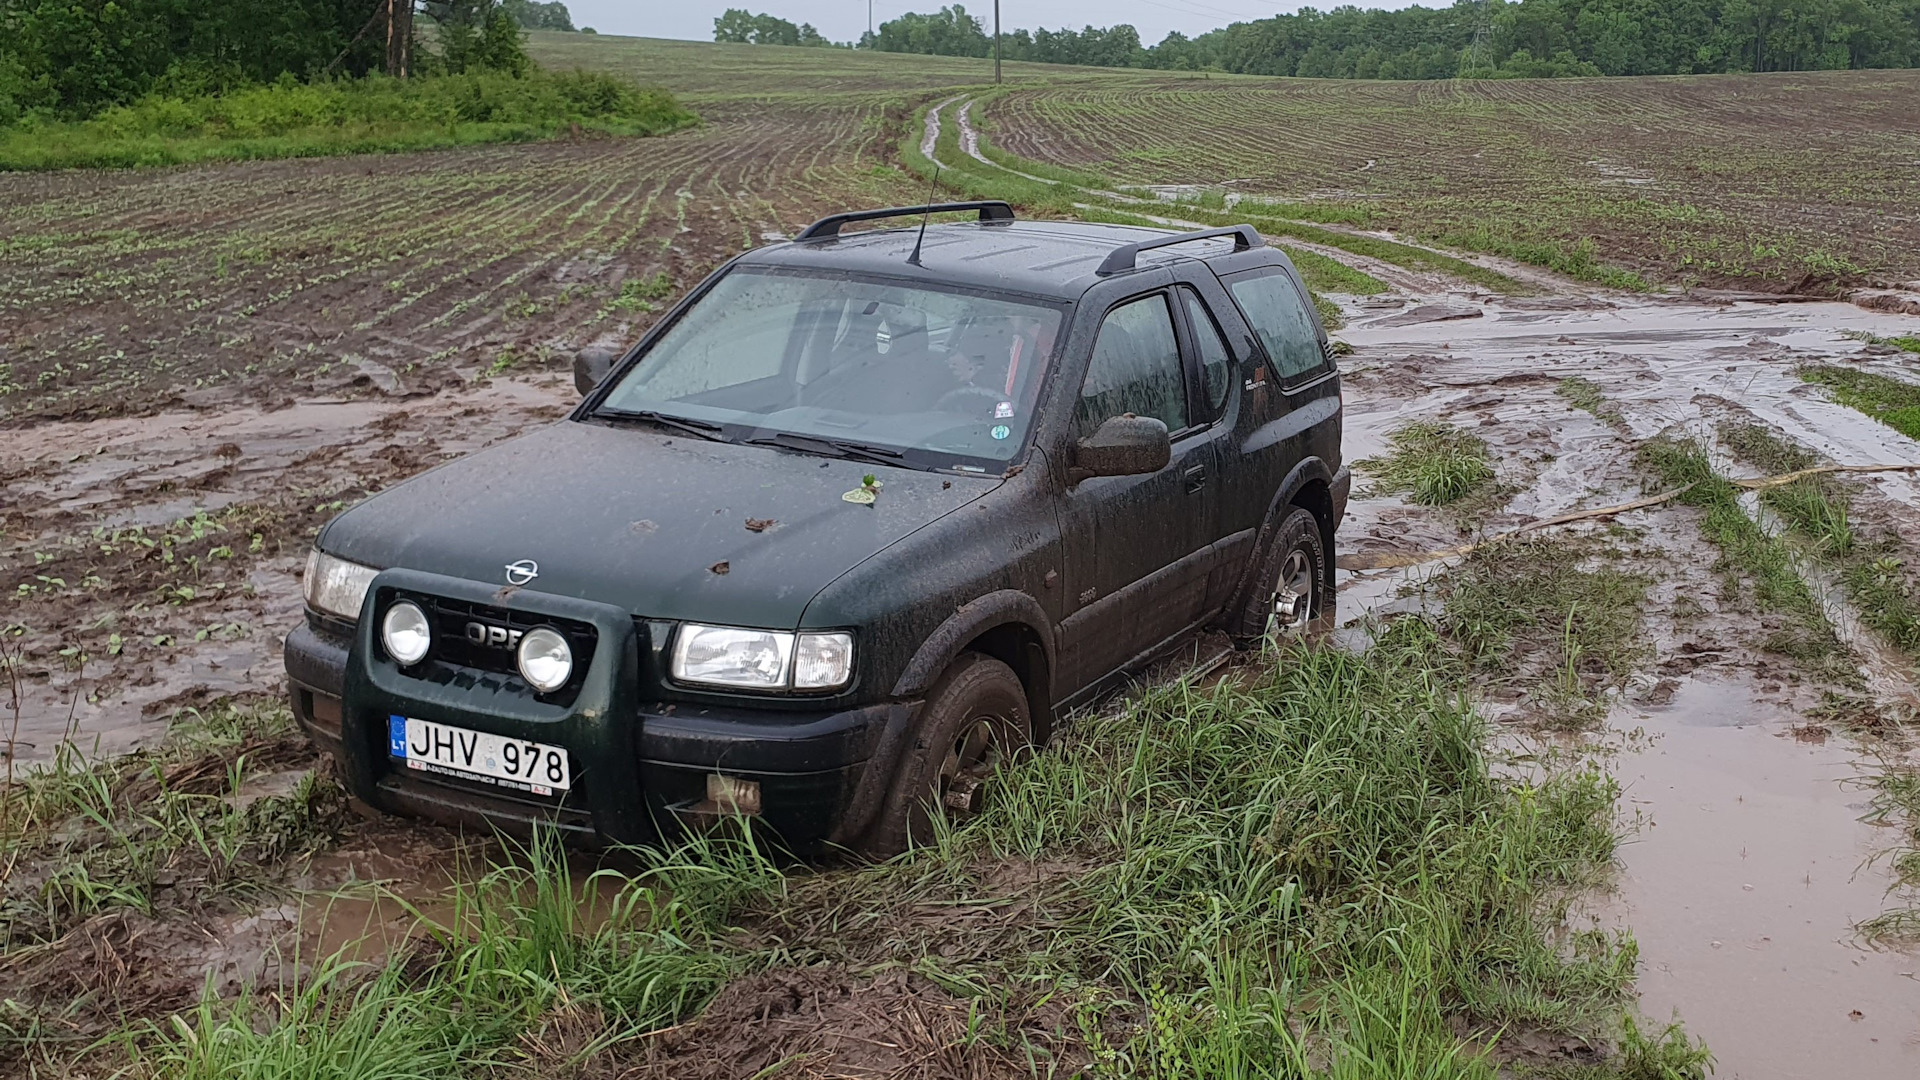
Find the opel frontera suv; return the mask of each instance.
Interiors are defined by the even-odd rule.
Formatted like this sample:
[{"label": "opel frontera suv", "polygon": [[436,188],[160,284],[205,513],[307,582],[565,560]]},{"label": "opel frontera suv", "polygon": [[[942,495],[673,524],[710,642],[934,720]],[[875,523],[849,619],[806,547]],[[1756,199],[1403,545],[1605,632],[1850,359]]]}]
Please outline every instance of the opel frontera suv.
[{"label": "opel frontera suv", "polygon": [[[376,810],[522,832],[545,825],[586,846],[626,845],[743,814],[793,853],[898,851],[929,831],[935,817],[976,813],[998,763],[1048,739],[1055,717],[1098,696],[1207,627],[1247,644],[1331,612],[1333,543],[1351,485],[1341,458],[1341,379],[1313,304],[1290,261],[1248,226],[1193,232],[1018,219],[1004,202],[843,213],[730,261],[692,291],[624,355],[582,353],[574,368],[584,399],[566,419],[429,471],[342,512],[319,533],[305,572],[306,620],[286,638],[285,659],[296,718],[337,762],[352,796]],[[978,216],[929,226],[933,212]]]}]

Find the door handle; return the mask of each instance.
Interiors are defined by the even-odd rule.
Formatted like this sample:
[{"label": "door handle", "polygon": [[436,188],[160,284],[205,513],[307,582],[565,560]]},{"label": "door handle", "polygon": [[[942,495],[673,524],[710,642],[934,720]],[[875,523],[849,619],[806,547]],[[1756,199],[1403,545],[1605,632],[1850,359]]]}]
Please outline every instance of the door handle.
[{"label": "door handle", "polygon": [[1205,485],[1207,478],[1206,465],[1195,465],[1187,468],[1184,472],[1187,492],[1191,494],[1200,491]]}]

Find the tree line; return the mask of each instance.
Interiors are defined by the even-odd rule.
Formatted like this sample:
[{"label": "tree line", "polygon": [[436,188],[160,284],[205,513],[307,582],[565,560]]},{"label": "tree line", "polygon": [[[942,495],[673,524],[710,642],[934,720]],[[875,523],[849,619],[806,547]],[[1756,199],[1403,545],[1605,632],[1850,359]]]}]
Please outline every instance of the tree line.
[{"label": "tree line", "polygon": [[[403,0],[397,14],[390,0],[0,0],[0,124],[35,115],[72,120],[155,93],[189,96],[278,81],[357,76],[395,68],[407,75],[491,70],[522,74],[531,66],[521,42],[521,28],[574,29],[564,3],[529,0]],[[432,49],[415,48],[412,19],[416,11],[437,26]],[[389,22],[406,39],[396,48],[389,44]]]},{"label": "tree line", "polygon": [[[1008,31],[1000,44],[1005,59],[1052,63],[1309,77],[1407,79],[1685,74],[1920,66],[1920,0],[1457,0],[1451,7],[1372,10],[1343,6],[1238,23],[1190,38],[1175,31],[1149,48],[1132,25]],[[982,20],[957,3],[930,13],[907,13],[862,36],[856,47],[881,51],[975,57],[992,56],[994,43]],[[716,21],[716,39],[771,44],[829,44],[813,28],[737,9]],[[721,36],[720,22],[748,29],[746,36]]]}]

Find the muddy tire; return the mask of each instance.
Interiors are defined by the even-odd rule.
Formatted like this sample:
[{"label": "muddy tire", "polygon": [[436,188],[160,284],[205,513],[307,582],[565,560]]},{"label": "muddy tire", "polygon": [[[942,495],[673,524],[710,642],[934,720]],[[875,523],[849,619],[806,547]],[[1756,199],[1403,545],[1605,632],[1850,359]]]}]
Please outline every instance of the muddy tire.
[{"label": "muddy tire", "polygon": [[1032,729],[1025,689],[1008,665],[982,654],[969,652],[956,658],[932,689],[918,715],[914,734],[902,757],[897,776],[864,847],[869,856],[889,857],[931,837],[936,813],[957,824],[979,812],[993,771],[1012,754],[1030,745]]},{"label": "muddy tire", "polygon": [[1328,557],[1317,518],[1307,509],[1295,507],[1289,509],[1263,555],[1238,611],[1230,613],[1225,626],[1237,649],[1254,647],[1271,634],[1301,634],[1315,632],[1331,624],[1336,604],[1334,595],[1325,587]]}]

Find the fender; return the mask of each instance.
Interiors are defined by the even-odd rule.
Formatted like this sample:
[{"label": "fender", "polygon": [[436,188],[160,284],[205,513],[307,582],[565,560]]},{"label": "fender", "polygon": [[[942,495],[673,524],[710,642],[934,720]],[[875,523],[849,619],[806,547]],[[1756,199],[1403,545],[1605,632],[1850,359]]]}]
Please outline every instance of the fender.
[{"label": "fender", "polygon": [[[1251,548],[1251,556],[1242,570],[1232,594],[1236,603],[1228,610],[1236,610],[1240,600],[1252,585],[1251,578],[1259,565],[1286,510],[1304,485],[1317,480],[1327,484],[1331,493],[1335,477],[1325,461],[1318,457],[1308,457],[1297,464],[1277,488]],[[1326,588],[1331,591],[1335,587],[1332,553],[1332,540],[1338,521],[1322,521],[1323,542],[1329,555],[1324,571]]]},{"label": "fender", "polygon": [[[1054,671],[1054,632],[1045,612],[1033,597],[1018,590],[1004,589],[988,593],[961,606],[927,637],[908,664],[891,691],[894,698],[910,698],[923,695],[958,654],[964,645],[986,631],[1002,625],[1017,624],[1032,630],[1040,641],[1047,673]],[[1052,701],[1046,700],[1041,705],[1050,706]],[[1042,720],[1037,714],[1033,719],[1038,723]]]},{"label": "fender", "polygon": [[891,710],[843,818],[828,843],[851,848],[869,828],[897,774],[912,719],[922,704],[920,700],[967,643],[998,626],[1019,625],[1031,630],[1041,643],[1043,674],[1037,686],[1029,688],[1029,712],[1036,744],[1044,744],[1051,731],[1051,674],[1054,662],[1052,626],[1037,601],[1026,593],[1009,589],[991,592],[960,607],[923,642],[892,689],[892,697],[909,705]]}]

